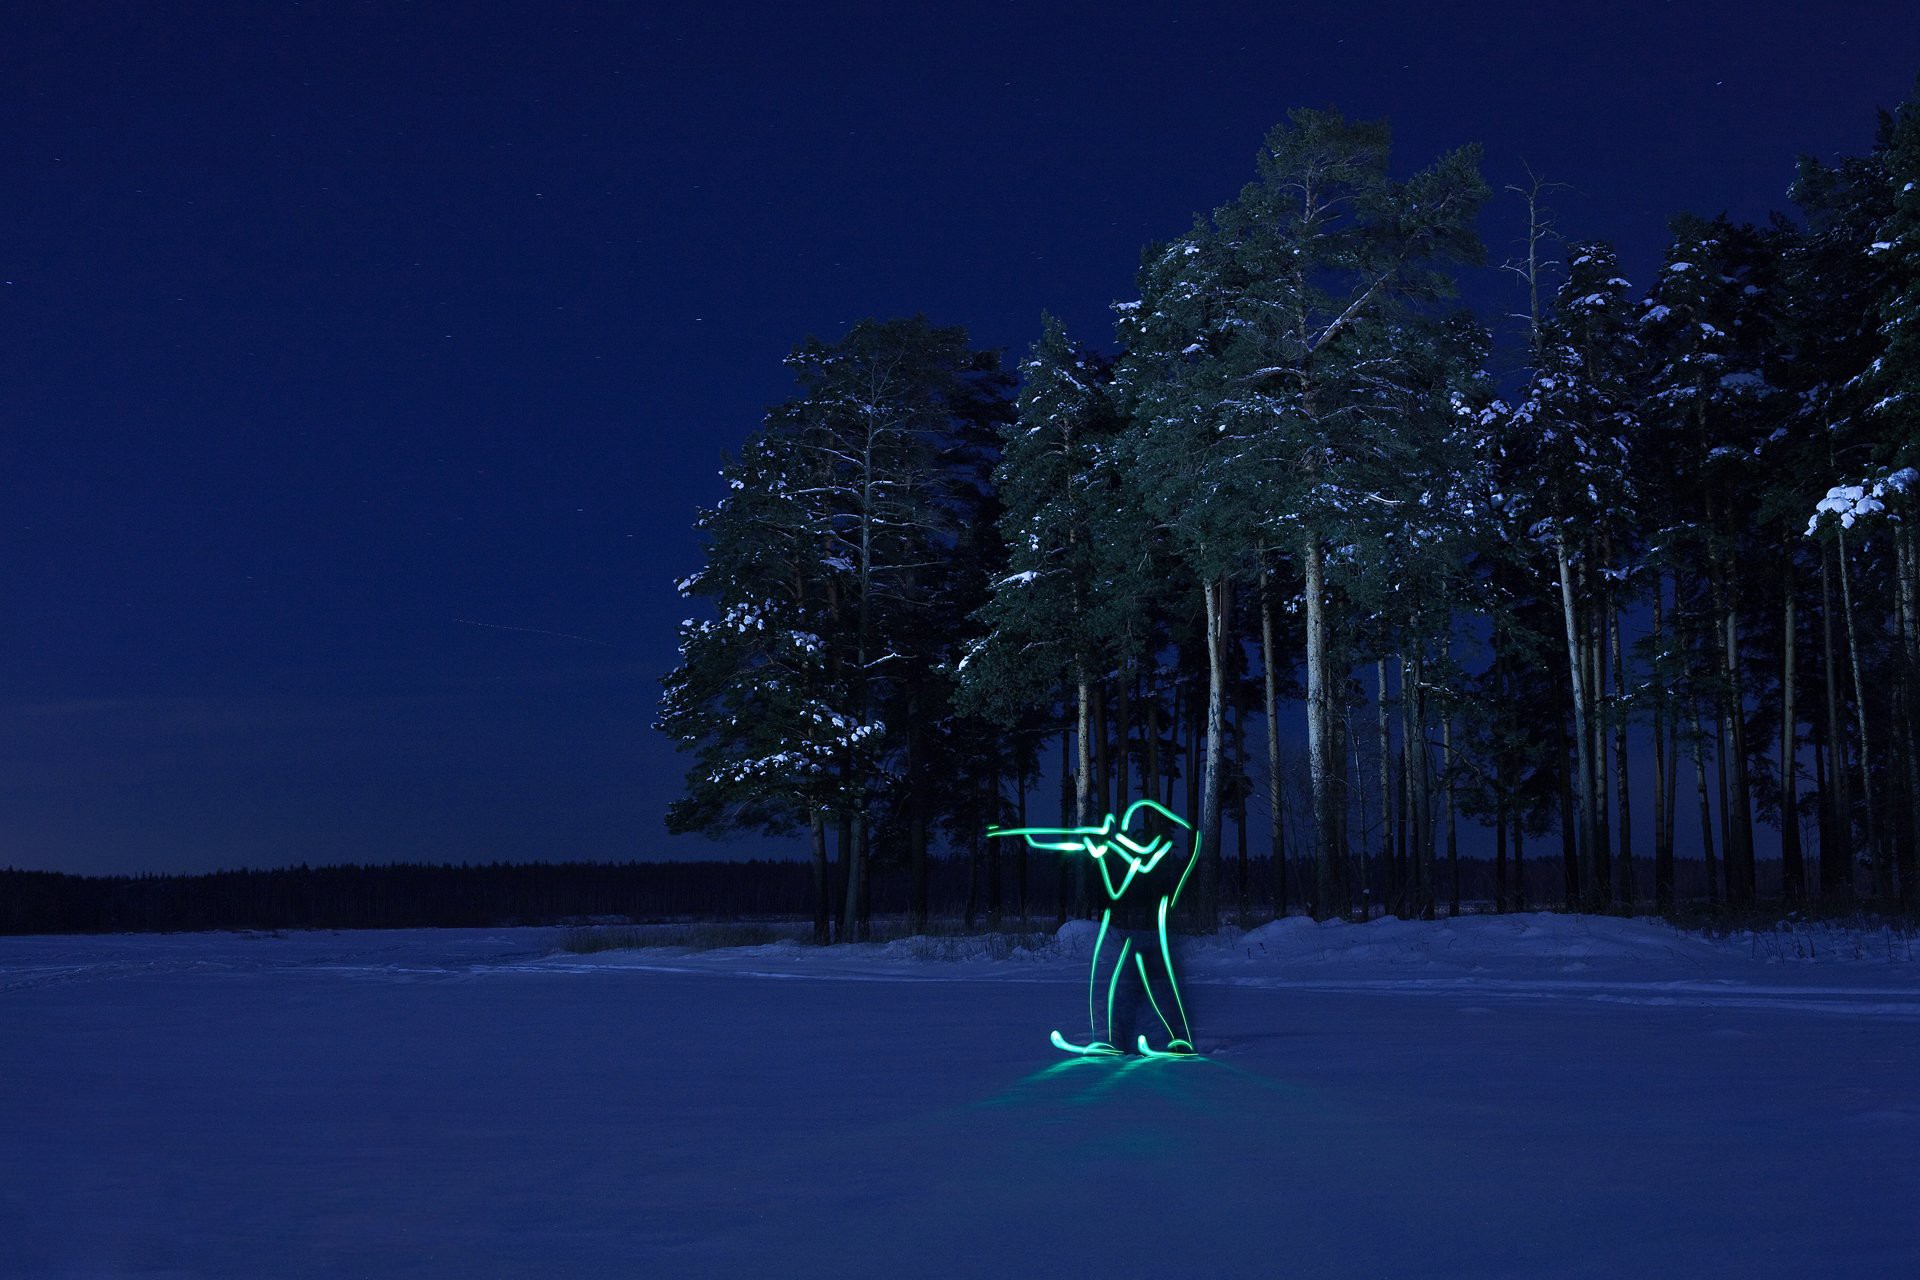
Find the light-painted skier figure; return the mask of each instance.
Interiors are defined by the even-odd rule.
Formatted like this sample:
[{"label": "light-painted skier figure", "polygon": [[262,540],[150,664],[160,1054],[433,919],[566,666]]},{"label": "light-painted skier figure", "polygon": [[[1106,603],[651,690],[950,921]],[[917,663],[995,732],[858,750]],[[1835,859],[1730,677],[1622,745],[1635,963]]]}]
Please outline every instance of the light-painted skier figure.
[{"label": "light-painted skier figure", "polygon": [[[1154,800],[1135,801],[1118,820],[1110,813],[1098,827],[989,829],[989,837],[1022,836],[1032,848],[1091,856],[1107,895],[1094,948],[1089,979],[1089,1043],[1076,1045],[1054,1030],[1050,1041],[1066,1053],[1117,1057],[1127,1051],[1115,1045],[1114,1015],[1121,984],[1131,973],[1166,1034],[1163,1049],[1151,1048],[1145,1034],[1137,1035],[1135,1049],[1149,1057],[1195,1057],[1183,1000],[1174,973],[1168,935],[1169,918],[1194,864],[1192,830],[1189,824]],[[1105,1001],[1104,1039],[1097,1011],[1102,995]],[[1156,984],[1164,990],[1165,1002],[1155,994]]]}]

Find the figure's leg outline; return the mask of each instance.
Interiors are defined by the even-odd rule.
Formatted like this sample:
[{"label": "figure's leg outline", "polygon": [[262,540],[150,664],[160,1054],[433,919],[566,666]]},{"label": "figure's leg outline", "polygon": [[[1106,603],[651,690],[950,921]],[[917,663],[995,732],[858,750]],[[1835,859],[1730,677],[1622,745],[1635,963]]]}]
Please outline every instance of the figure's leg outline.
[{"label": "figure's leg outline", "polygon": [[1089,1026],[1089,1038],[1099,1042],[1099,1025],[1095,1011],[1095,1002],[1098,978],[1099,960],[1106,935],[1111,921],[1112,909],[1109,907],[1104,910],[1090,965],[1088,996]]},{"label": "figure's leg outline", "polygon": [[1161,1022],[1169,1042],[1177,1041],[1181,1038],[1176,1036],[1153,994],[1144,959],[1144,953],[1136,952],[1134,958],[1143,989],[1156,1016]]},{"label": "figure's leg outline", "polygon": [[1179,1038],[1191,1045],[1192,1040],[1191,1027],[1184,1008],[1184,1003],[1180,994],[1171,959],[1167,923],[1170,900],[1163,896],[1160,901],[1158,912],[1158,934],[1162,958],[1169,986],[1173,993],[1177,1009],[1181,1018],[1184,1035]]},{"label": "figure's leg outline", "polygon": [[1125,961],[1131,949],[1132,939],[1123,937],[1122,945],[1108,986],[1107,1009],[1107,1036],[1105,1042],[1111,1046],[1115,1043],[1113,1033],[1113,1011],[1119,978],[1125,967]]}]

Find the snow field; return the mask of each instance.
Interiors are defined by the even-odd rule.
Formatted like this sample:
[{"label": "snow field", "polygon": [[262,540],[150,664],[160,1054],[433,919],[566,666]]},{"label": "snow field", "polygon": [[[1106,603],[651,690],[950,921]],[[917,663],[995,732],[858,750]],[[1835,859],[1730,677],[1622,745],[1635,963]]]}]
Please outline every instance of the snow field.
[{"label": "snow field", "polygon": [[1086,929],[1031,950],[946,939],[820,950],[793,945],[563,954],[542,930],[0,939],[0,1275],[11,1276],[1210,1276],[1902,1276],[1920,1273],[1912,1211],[1920,1112],[1920,967],[1893,950],[1828,948],[1810,962],[1739,939],[1708,941],[1645,922],[1540,915],[1344,925],[1292,920],[1184,945],[1181,968],[1204,1062],[1062,1061],[1044,1037],[1084,1029]]}]

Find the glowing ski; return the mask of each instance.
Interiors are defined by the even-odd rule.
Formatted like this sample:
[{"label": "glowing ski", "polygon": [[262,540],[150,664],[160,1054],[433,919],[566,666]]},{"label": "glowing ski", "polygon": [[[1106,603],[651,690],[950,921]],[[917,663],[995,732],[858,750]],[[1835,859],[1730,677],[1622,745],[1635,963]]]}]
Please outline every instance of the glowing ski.
[{"label": "glowing ski", "polygon": [[1148,1045],[1146,1038],[1143,1034],[1138,1037],[1137,1046],[1139,1053],[1144,1057],[1158,1059],[1196,1059],[1200,1056],[1187,1041],[1177,1039],[1170,1042],[1167,1050],[1155,1050]]},{"label": "glowing ski", "polygon": [[1051,1043],[1058,1049],[1067,1053],[1083,1056],[1124,1056],[1119,1049],[1103,1042],[1097,1042],[1087,1045],[1077,1045],[1065,1040],[1058,1031],[1054,1030],[1051,1034]]}]

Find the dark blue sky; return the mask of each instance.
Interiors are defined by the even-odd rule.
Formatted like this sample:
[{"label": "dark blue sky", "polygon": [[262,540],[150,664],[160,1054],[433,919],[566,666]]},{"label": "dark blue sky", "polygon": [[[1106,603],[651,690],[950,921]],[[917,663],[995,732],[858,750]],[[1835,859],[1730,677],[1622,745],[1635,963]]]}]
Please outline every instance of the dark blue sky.
[{"label": "dark blue sky", "polygon": [[[692,508],[716,496],[715,463],[785,391],[780,357],[807,333],[832,336],[861,315],[921,312],[1018,351],[1046,307],[1101,342],[1145,241],[1177,233],[1248,180],[1259,136],[1296,104],[1392,118],[1404,167],[1478,139],[1494,186],[1520,180],[1522,162],[1579,188],[1560,202],[1567,233],[1615,237],[1642,279],[1674,210],[1760,217],[1782,204],[1794,154],[1864,150],[1876,107],[1904,98],[1920,68],[1920,7],[1902,4],[841,5],[97,3],[11,2],[0,41],[0,767],[0,865],[98,872],[355,860],[668,856],[716,851],[660,829],[681,762],[649,726],[683,606],[670,581],[697,563]],[[1503,204],[1484,223],[1497,257],[1517,225]]]}]

